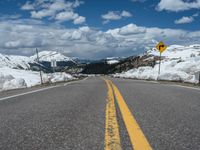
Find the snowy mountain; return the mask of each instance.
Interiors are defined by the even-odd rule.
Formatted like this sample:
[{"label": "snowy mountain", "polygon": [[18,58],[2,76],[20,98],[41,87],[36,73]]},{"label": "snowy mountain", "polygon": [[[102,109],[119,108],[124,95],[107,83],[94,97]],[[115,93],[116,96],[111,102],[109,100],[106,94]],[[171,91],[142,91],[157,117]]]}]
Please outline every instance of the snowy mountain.
[{"label": "snowy mountain", "polygon": [[0,67],[6,67],[19,69],[23,69],[27,70],[31,68],[30,67],[29,63],[34,63],[34,61],[28,57],[24,56],[10,55],[6,55],[0,54]]},{"label": "snowy mountain", "polygon": [[121,59],[120,57],[107,57],[106,60],[107,64],[111,64],[109,65],[119,63]]},{"label": "snowy mountain", "polygon": [[160,55],[158,51],[154,48],[153,48],[149,50],[143,55],[139,56],[141,57],[146,56],[147,57],[146,61],[153,60],[156,62],[154,67],[150,66],[146,66],[132,69],[122,73],[117,74],[113,75],[117,77],[134,78],[139,79],[143,79],[158,80],[156,79],[162,80],[177,81],[184,82],[197,83],[198,81],[197,74],[200,70],[200,45],[196,44],[196,45],[185,46],[177,45],[172,45],[167,48],[167,50],[162,53],[161,69],[161,73],[159,76],[158,71],[159,67],[158,63],[158,59],[154,59],[156,58]]},{"label": "snowy mountain", "polygon": [[39,57],[40,63],[37,63],[37,55],[34,55],[30,57],[25,56],[11,55],[5,55],[0,53],[0,67],[6,67],[16,69],[32,70],[37,71],[39,70],[39,66],[41,66],[42,70],[46,72],[51,72],[51,62],[52,60],[56,60],[59,71],[68,66],[76,65],[76,63],[73,59],[55,51],[43,51],[39,53]]},{"label": "snowy mountain", "polygon": [[[43,69],[48,70],[45,72],[52,72],[53,70],[51,66],[51,62],[52,60],[56,60],[57,64],[57,67],[54,68],[55,71],[59,72],[64,70],[69,67],[74,66],[78,65],[77,64],[73,59],[73,58],[68,57],[58,52],[54,51],[42,51],[38,53],[40,64],[46,68]],[[36,62],[37,58],[37,55],[34,55],[30,57],[33,61],[35,60]]]},{"label": "snowy mountain", "polygon": [[[42,61],[51,62],[52,60],[61,61],[73,61],[73,59],[71,59],[71,58],[64,55],[58,52],[54,51],[42,51],[38,53],[39,57],[39,60]],[[37,60],[37,55],[34,55],[30,57],[32,60]]]}]

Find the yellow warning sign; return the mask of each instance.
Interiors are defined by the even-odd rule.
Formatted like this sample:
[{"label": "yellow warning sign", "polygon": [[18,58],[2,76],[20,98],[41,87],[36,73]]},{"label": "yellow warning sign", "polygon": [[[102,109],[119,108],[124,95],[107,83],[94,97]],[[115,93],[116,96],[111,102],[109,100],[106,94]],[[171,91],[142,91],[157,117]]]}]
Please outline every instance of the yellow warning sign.
[{"label": "yellow warning sign", "polygon": [[161,53],[165,51],[167,47],[163,42],[159,42],[156,46],[156,47],[160,52]]}]

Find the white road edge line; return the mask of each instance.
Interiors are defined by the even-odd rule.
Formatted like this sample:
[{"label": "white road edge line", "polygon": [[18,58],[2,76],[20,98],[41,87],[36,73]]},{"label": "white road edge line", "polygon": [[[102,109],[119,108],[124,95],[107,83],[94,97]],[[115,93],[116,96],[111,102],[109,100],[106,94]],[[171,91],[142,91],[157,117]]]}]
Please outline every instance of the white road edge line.
[{"label": "white road edge line", "polygon": [[[169,84],[162,84],[162,82],[155,81],[151,81],[150,79],[150,81],[146,80],[133,80],[136,81],[147,83],[152,83],[159,84],[172,86],[176,87],[180,87],[189,89],[200,90],[200,88],[191,87],[182,85],[178,85],[167,83]],[[126,79],[126,78],[125,77],[125,79]]]},{"label": "white road edge line", "polygon": [[173,86],[185,88],[189,89],[200,90],[200,88],[191,87],[187,86],[179,85],[171,85],[169,86]]},{"label": "white road edge line", "polygon": [[[12,98],[21,96],[34,93],[47,90],[50,89],[60,87],[64,86],[63,85],[57,85],[58,86],[53,86],[49,87],[36,90],[27,92],[14,95],[1,98],[0,97],[0,101],[6,100],[7,99],[11,99]],[[69,82],[65,84],[64,85],[65,86],[77,82],[81,80],[78,80],[78,81],[75,81]],[[85,80],[88,78],[85,78],[82,80],[81,81]]]},{"label": "white road edge line", "polygon": [[88,79],[88,77],[85,78],[81,80],[79,80],[72,82],[65,83],[64,86],[66,86],[70,84],[80,82],[80,81],[84,81]]},{"label": "white road edge line", "polygon": [[138,81],[139,82],[150,83],[159,84],[159,82],[158,81],[146,80],[136,80],[132,79],[137,82]]},{"label": "white road edge line", "polygon": [[54,86],[46,88],[44,88],[32,91],[27,92],[14,95],[6,97],[0,98],[0,101],[12,98],[25,95],[38,92],[50,89],[63,86],[64,85],[57,85],[59,86]]}]

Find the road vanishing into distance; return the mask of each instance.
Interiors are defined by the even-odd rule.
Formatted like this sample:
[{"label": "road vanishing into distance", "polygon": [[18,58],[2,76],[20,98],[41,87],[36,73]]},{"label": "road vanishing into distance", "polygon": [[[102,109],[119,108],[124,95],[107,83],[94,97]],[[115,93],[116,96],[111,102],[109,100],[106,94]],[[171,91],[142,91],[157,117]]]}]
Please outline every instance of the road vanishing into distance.
[{"label": "road vanishing into distance", "polygon": [[177,85],[127,79],[121,79],[105,77],[90,77],[86,79],[69,83],[65,83],[54,86],[38,88],[39,87],[3,92],[0,93],[0,150],[105,150],[129,150],[133,149],[138,150],[200,150],[200,90],[194,88],[178,86]]}]

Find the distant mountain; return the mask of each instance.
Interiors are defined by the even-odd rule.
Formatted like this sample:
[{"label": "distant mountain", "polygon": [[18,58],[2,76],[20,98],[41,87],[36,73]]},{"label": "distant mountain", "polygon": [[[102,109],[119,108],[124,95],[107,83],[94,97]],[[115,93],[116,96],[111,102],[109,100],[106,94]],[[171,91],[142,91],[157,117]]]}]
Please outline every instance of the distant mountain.
[{"label": "distant mountain", "polygon": [[[55,60],[59,62],[60,61],[73,61],[71,62],[75,61],[69,57],[66,56],[58,52],[54,51],[42,51],[38,53],[39,57],[40,62],[41,61],[52,62],[50,61]],[[37,56],[36,54],[30,57],[32,60],[37,60]]]},{"label": "distant mountain", "polygon": [[78,64],[89,64],[94,62],[96,60],[84,59],[75,57],[71,58]]},{"label": "distant mountain", "polygon": [[[155,64],[155,60],[151,59],[149,60],[145,60],[150,56],[143,55],[145,56],[139,57],[141,56],[132,56],[125,58],[110,58],[104,59],[100,61],[94,62],[86,65],[83,69],[82,73],[87,74],[107,74],[122,73],[120,72],[126,71],[130,69],[135,68],[142,66],[154,66]],[[157,59],[159,58],[154,58]]]},{"label": "distant mountain", "polygon": [[17,69],[31,70],[35,71],[39,71],[40,67],[44,72],[52,72],[51,62],[52,60],[56,60],[57,62],[57,67],[54,69],[57,71],[62,71],[67,67],[77,65],[77,64],[73,59],[55,51],[41,51],[43,52],[39,52],[39,64],[37,61],[37,55],[34,55],[30,57],[24,56],[12,55],[8,55],[0,54],[0,67],[7,67]]},{"label": "distant mountain", "polygon": [[[51,66],[51,61],[56,60],[57,64],[57,67],[54,68],[55,71],[62,71],[69,67],[74,66],[78,65],[77,64],[77,62],[73,60],[73,59],[62,54],[58,52],[54,51],[42,51],[38,53],[40,63],[44,66],[45,66],[46,69],[51,72],[53,71],[53,68]],[[37,56],[36,54],[30,57],[31,59],[36,61],[37,60]]]},{"label": "distant mountain", "polygon": [[22,69],[29,70],[30,68],[30,63],[37,63],[29,57],[24,56],[10,55],[6,55],[0,54],[0,67],[6,67],[18,69]]}]

